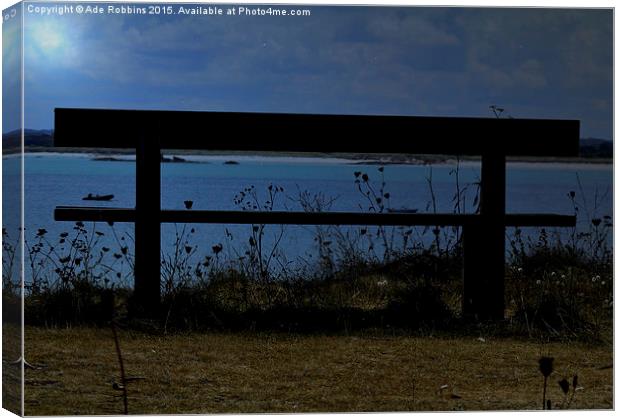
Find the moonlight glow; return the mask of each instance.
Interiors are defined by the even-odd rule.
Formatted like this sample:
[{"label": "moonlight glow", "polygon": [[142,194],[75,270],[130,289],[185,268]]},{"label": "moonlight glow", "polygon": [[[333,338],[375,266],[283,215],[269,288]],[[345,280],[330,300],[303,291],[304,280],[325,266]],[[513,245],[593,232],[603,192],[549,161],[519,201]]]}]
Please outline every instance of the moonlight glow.
[{"label": "moonlight glow", "polygon": [[30,49],[36,56],[43,57],[50,59],[58,58],[66,44],[65,35],[61,26],[51,22],[38,22],[25,30],[25,43],[26,49]]}]

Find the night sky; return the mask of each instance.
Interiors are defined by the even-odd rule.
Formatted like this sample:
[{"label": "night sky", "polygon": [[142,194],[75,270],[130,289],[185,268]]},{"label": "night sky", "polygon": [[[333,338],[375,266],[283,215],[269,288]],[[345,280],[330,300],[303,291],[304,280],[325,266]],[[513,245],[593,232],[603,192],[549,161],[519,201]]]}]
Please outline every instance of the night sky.
[{"label": "night sky", "polygon": [[[53,107],[69,107],[359,114],[462,116],[493,116],[488,107],[494,103],[506,109],[506,114],[516,117],[581,119],[581,136],[612,139],[612,11],[604,10],[361,7],[293,6],[312,11],[309,17],[86,15],[41,16],[25,13],[25,127],[37,129],[53,129]],[[10,98],[19,74],[11,70],[11,43],[19,33],[4,24],[5,94]],[[14,109],[3,105],[4,132],[16,129]]]}]

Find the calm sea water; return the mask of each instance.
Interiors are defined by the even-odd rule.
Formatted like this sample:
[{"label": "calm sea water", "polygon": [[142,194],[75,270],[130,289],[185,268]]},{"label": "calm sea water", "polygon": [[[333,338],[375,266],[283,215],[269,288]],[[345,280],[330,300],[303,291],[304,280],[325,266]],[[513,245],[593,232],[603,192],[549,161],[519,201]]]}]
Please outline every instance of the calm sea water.
[{"label": "calm sea water", "polygon": [[[453,212],[457,178],[456,164],[441,164],[433,166],[411,165],[386,165],[382,174],[377,165],[352,164],[347,160],[243,157],[195,157],[196,163],[162,164],[162,209],[184,209],[184,201],[193,200],[193,209],[238,209],[235,199],[238,193],[253,186],[260,204],[270,200],[267,187],[274,185],[285,189],[274,198],[274,210],[300,210],[299,193],[306,190],[310,195],[321,194],[332,200],[331,210],[368,210],[368,199],[356,188],[354,172],[368,173],[372,187],[377,193],[385,181],[384,191],[389,193],[389,207],[432,211],[430,204],[433,194],[437,212]],[[94,161],[91,155],[30,154],[25,157],[25,212],[26,236],[31,242],[38,228],[46,228],[50,241],[57,240],[62,231],[72,232],[73,223],[53,221],[53,208],[58,205],[80,205],[114,207],[133,207],[135,203],[135,164],[131,162],[107,161]],[[592,218],[612,214],[612,165],[572,164],[509,163],[507,175],[507,212],[545,212],[572,214],[574,209],[567,193],[574,191],[580,207],[580,227],[588,226]],[[251,226],[191,225],[195,230],[190,243],[193,248],[198,247],[196,257],[211,254],[213,245],[223,243],[228,257],[242,254],[251,232]],[[315,252],[314,227],[287,226],[280,247],[285,258],[294,262]],[[464,162],[459,165],[458,182],[464,193],[464,213],[473,211],[480,165],[474,162]],[[11,190],[10,183],[14,181],[21,159],[14,157],[4,157],[3,166],[5,191]],[[180,225],[163,225],[162,248],[169,253]],[[107,224],[99,224],[95,227],[105,234],[101,239],[103,244],[118,247]],[[80,199],[88,194],[114,194],[114,200],[107,202],[85,202]],[[267,229],[265,240],[269,245],[280,230],[276,225]],[[116,224],[115,230],[119,236],[133,231],[131,225]],[[5,228],[11,233],[17,229],[10,217],[5,217]],[[4,213],[18,211],[18,206],[5,200]],[[223,164],[228,160],[237,160],[239,164]]]}]

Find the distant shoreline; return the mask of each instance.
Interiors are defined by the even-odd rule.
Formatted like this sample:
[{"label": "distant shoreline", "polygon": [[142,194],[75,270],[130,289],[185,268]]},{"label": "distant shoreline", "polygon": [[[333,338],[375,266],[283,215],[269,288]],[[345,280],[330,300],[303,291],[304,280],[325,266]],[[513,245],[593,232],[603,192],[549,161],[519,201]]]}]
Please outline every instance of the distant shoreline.
[{"label": "distant shoreline", "polygon": [[[331,163],[358,165],[426,165],[455,164],[456,156],[438,155],[396,155],[392,154],[314,153],[245,152],[231,151],[226,153],[210,151],[165,150],[165,157],[182,157],[183,161],[166,161],[166,163],[207,163],[211,161],[222,162],[238,159],[242,161],[268,160],[272,162]],[[54,155],[81,156],[102,161],[133,161],[134,152],[130,149],[70,148],[38,147],[27,147],[25,151],[26,155]],[[607,158],[592,158],[514,157],[510,157],[506,160],[510,163],[526,163],[604,165],[613,165],[613,159]],[[7,157],[19,155],[20,149],[3,149],[3,157]],[[472,156],[460,157],[461,162],[477,163],[480,159]]]}]

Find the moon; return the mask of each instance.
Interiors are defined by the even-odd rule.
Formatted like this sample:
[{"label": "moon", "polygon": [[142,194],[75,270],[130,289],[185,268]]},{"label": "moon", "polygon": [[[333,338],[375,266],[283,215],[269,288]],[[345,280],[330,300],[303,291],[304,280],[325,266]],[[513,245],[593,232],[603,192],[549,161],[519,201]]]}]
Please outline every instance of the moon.
[{"label": "moon", "polygon": [[51,22],[42,22],[40,23],[36,23],[32,28],[30,32],[30,36],[26,36],[25,41],[28,42],[32,42],[32,46],[45,53],[51,53],[55,52],[65,44],[62,29],[57,25]]}]

